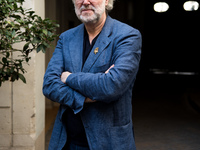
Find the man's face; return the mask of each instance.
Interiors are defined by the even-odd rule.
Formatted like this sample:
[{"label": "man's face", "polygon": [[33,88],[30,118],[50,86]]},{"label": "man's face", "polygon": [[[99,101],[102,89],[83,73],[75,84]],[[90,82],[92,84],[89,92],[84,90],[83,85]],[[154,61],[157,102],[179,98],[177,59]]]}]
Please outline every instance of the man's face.
[{"label": "man's face", "polygon": [[101,18],[104,13],[106,13],[105,10],[105,6],[107,5],[108,1],[109,0],[74,0],[75,10],[77,16],[82,22],[87,23],[95,23]]}]

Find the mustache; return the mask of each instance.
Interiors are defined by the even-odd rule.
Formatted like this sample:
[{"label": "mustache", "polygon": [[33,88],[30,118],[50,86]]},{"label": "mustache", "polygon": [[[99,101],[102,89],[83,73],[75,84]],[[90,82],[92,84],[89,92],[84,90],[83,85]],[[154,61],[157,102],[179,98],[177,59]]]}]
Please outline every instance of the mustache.
[{"label": "mustache", "polygon": [[94,11],[97,9],[93,6],[89,5],[88,6],[82,5],[80,9],[80,11],[87,9],[90,9]]}]

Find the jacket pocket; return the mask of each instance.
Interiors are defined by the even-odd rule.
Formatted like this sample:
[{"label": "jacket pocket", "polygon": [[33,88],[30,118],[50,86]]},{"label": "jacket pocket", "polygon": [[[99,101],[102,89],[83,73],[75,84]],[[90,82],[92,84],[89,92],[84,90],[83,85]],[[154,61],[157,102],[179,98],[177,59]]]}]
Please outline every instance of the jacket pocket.
[{"label": "jacket pocket", "polygon": [[132,122],[129,123],[123,126],[117,126],[110,128],[110,134],[111,138],[112,150],[136,150],[135,145],[133,129]]}]

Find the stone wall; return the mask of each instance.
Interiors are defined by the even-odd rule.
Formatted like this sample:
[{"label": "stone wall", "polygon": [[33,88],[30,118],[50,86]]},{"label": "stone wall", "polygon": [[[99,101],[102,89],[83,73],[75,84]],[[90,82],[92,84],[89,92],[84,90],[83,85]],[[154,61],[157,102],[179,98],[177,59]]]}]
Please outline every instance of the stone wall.
[{"label": "stone wall", "polygon": [[[45,109],[45,102],[44,97],[42,93],[42,86],[43,78],[45,67],[45,55],[41,53],[37,54],[35,52],[31,54],[32,59],[29,64],[25,67],[27,71],[25,75],[27,82],[27,84],[22,83],[20,80],[13,83],[8,82],[4,82],[0,88],[0,121],[1,119],[0,126],[0,149],[5,150],[44,150],[44,141],[45,135],[44,131]],[[36,13],[44,18],[44,0],[26,0],[24,4],[24,8],[31,8],[36,11]],[[15,47],[22,47],[24,44],[19,44]]]}]

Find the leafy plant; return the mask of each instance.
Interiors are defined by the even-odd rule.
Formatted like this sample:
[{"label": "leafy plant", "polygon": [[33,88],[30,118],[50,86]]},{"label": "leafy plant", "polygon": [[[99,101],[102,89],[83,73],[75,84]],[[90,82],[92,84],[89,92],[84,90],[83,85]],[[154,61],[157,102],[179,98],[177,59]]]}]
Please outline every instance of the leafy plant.
[{"label": "leafy plant", "polygon": [[[56,28],[60,26],[53,21],[49,19],[43,19],[39,16],[35,14],[35,12],[30,9],[26,9],[22,8],[22,3],[23,5],[24,0],[0,0],[0,87],[3,82],[9,80],[13,82],[20,79],[26,84],[26,80],[23,74],[27,72],[24,68],[24,64],[29,62],[30,58],[30,53],[34,51],[41,52],[39,51],[45,52],[47,48],[49,48],[51,43],[58,35],[55,34]],[[15,48],[15,44],[23,42],[23,47],[20,49]]]}]

